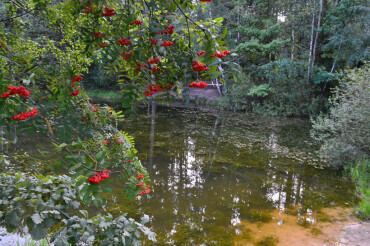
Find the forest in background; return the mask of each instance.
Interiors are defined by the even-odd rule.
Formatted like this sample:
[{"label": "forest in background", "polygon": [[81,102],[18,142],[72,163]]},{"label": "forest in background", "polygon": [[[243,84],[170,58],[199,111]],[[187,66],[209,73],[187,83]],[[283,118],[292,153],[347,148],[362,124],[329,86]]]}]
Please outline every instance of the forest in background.
[{"label": "forest in background", "polygon": [[[278,1],[266,0],[228,1],[214,0],[204,9],[200,8],[192,13],[193,18],[206,24],[208,19],[215,19],[222,20],[222,26],[228,29],[227,43],[232,53],[237,55],[228,57],[222,66],[226,87],[224,97],[219,100],[219,105],[225,108],[233,110],[246,110],[264,114],[293,116],[314,115],[328,111],[329,105],[327,100],[331,95],[330,91],[339,84],[339,80],[345,76],[344,69],[360,67],[369,59],[369,46],[370,42],[369,29],[370,18],[368,2],[364,0],[282,0]],[[117,74],[113,72],[102,63],[96,63],[90,67],[89,80],[85,85],[89,89],[120,89]]]}]

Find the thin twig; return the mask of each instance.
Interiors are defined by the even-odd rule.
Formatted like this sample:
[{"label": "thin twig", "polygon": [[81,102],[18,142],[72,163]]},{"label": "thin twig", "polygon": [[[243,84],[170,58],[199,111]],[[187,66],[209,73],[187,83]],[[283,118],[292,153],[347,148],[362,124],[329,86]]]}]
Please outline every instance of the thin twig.
[{"label": "thin twig", "polygon": [[[206,34],[204,35],[208,35],[206,36],[213,34],[210,31],[204,28],[199,25],[184,13],[184,12],[181,8],[176,1],[177,0],[173,0],[173,1],[177,7],[187,20],[189,20],[194,24]],[[210,33],[207,33],[208,32]]]},{"label": "thin twig", "polygon": [[29,14],[34,10],[30,10],[32,11],[25,12],[16,16],[10,17],[5,19],[1,19],[0,22],[3,22],[11,20],[17,18],[21,17],[27,14]]}]

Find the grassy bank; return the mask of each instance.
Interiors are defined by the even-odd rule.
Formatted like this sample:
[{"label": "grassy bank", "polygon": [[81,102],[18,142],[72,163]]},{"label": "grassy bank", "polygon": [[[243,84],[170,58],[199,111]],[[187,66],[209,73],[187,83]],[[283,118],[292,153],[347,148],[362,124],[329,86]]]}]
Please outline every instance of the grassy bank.
[{"label": "grassy bank", "polygon": [[90,97],[95,98],[113,99],[117,99],[121,98],[121,93],[113,91],[95,90],[87,90],[87,93]]},{"label": "grassy bank", "polygon": [[358,165],[353,166],[350,173],[353,180],[356,184],[357,190],[361,199],[361,201],[357,209],[358,213],[358,215],[362,218],[366,219],[370,219],[370,159],[363,159],[356,164]]}]

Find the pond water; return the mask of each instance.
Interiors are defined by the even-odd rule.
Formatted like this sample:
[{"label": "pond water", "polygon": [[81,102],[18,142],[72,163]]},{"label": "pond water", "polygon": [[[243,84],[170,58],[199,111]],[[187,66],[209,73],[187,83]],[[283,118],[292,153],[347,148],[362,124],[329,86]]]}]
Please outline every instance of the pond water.
[{"label": "pond water", "polygon": [[[283,246],[284,235],[291,234],[288,238],[297,237],[297,232],[310,233],[308,239],[322,233],[321,222],[336,221],[331,212],[327,212],[328,208],[336,210],[353,205],[355,201],[354,186],[349,180],[343,178],[342,173],[330,168],[323,168],[324,164],[315,153],[318,146],[309,136],[310,124],[308,119],[268,117],[259,115],[184,108],[173,108],[158,106],[154,103],[136,117],[125,121],[118,127],[134,137],[139,158],[150,174],[152,191],[150,197],[129,203],[122,195],[122,185],[118,179],[110,184],[114,191],[109,196],[109,204],[108,211],[113,214],[129,213],[131,217],[144,213],[149,215],[151,219],[149,225],[157,233],[158,245],[274,245],[279,242]],[[42,150],[43,139],[24,138],[22,145],[36,144]],[[41,159],[38,163],[49,163]],[[283,228],[280,235],[275,232]],[[143,244],[150,245],[150,241]]]},{"label": "pond water", "polygon": [[[330,168],[325,168],[315,153],[319,146],[309,137],[310,124],[308,120],[285,118],[275,118],[258,115],[211,111],[185,108],[171,108],[157,106],[153,103],[148,110],[135,119],[125,121],[120,127],[134,137],[139,158],[147,169],[151,177],[153,190],[149,199],[141,199],[140,204],[141,211],[150,215],[152,228],[157,233],[160,244],[191,245],[233,245],[241,241],[264,245],[274,245],[279,239],[275,237],[257,238],[248,226],[252,224],[261,230],[270,224],[284,225],[288,223],[304,228],[315,226],[321,221],[329,220],[329,216],[321,211],[325,207],[336,208],[351,205],[354,200],[354,187],[350,182],[342,177],[342,173]],[[119,195],[114,195],[117,206],[112,205],[111,210],[125,211],[124,202]],[[279,219],[277,214],[292,215],[293,219]]]}]

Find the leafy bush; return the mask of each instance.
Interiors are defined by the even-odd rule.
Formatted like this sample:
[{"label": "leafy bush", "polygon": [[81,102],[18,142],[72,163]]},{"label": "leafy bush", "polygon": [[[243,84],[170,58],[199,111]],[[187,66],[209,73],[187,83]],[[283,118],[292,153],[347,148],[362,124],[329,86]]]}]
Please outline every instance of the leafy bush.
[{"label": "leafy bush", "polygon": [[290,116],[308,115],[313,113],[322,107],[319,105],[313,105],[319,108],[312,108],[313,104],[317,100],[314,95],[314,86],[307,82],[307,68],[305,62],[297,62],[286,59],[282,59],[275,62],[271,62],[258,68],[258,76],[268,82],[270,89],[274,93],[269,93],[269,96],[264,99],[261,105],[256,105],[255,111],[265,111],[274,114]]},{"label": "leafy bush", "polygon": [[88,212],[84,210],[79,210],[81,198],[80,191],[80,187],[77,187],[78,180],[72,180],[69,176],[63,175],[58,177],[38,175],[27,175],[19,173],[15,174],[6,173],[0,175],[0,185],[1,189],[0,198],[0,210],[1,226],[5,226],[8,232],[19,232],[19,230],[27,226],[31,235],[34,240],[40,240],[46,237],[50,236],[51,241],[58,245],[75,245],[83,243],[87,244],[110,245],[140,245],[140,239],[143,233],[150,240],[155,241],[155,234],[142,224],[150,221],[148,216],[143,217],[141,223],[137,222],[131,218],[126,218],[125,214],[113,219],[111,214],[101,215],[99,214],[93,217],[89,217]]},{"label": "leafy bush", "polygon": [[269,93],[274,92],[274,90],[268,85],[270,84],[263,84],[261,85],[252,87],[249,92],[248,95],[249,96],[265,97],[269,95]]},{"label": "leafy bush", "polygon": [[337,167],[341,167],[347,163],[354,163],[359,159],[369,154],[370,132],[370,73],[370,66],[366,64],[365,68],[349,70],[346,79],[342,80],[340,86],[336,88],[330,101],[331,107],[329,115],[324,115],[317,118],[313,123],[312,137],[322,142],[322,146],[320,152],[322,156],[328,158]]},{"label": "leafy bush", "polygon": [[251,110],[251,97],[247,95],[250,91],[250,90],[253,85],[250,81],[250,78],[246,76],[243,72],[238,72],[236,78],[237,76],[237,82],[234,83],[230,85],[225,95],[217,100],[219,106],[220,106],[227,109],[234,110]]},{"label": "leafy bush", "polygon": [[335,167],[346,167],[351,170],[351,176],[356,184],[361,200],[358,210],[360,216],[364,218],[370,218],[370,161],[369,157],[370,129],[370,67],[367,63],[363,68],[357,69],[349,70],[346,79],[342,80],[340,86],[336,88],[330,101],[332,107],[329,115],[324,115],[319,117],[313,121],[312,137],[322,142],[320,152],[322,156],[328,158]]}]

